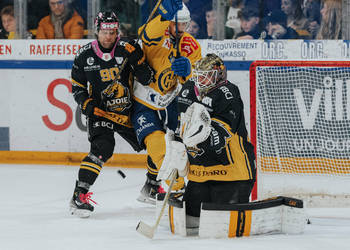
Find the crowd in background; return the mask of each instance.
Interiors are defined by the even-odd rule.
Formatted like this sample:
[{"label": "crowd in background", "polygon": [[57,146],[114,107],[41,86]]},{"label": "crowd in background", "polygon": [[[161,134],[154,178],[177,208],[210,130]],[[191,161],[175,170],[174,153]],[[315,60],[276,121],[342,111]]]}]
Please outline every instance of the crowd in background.
[{"label": "crowd in background", "polygon": [[[342,19],[342,0],[226,0],[225,23],[225,39],[342,39],[341,29]],[[28,11],[27,18],[28,33],[25,37],[33,39],[77,39],[86,38],[87,20],[87,0],[27,0]],[[100,0],[101,10],[112,10],[116,12],[120,21],[120,31],[122,36],[135,37],[138,29],[147,19],[158,0]],[[188,28],[188,32],[198,39],[212,39],[217,26],[216,19],[217,14],[213,7],[212,0],[183,0],[191,13],[191,21]],[[16,26],[16,20],[14,16],[13,0],[0,0],[0,39],[8,39],[15,38]]]}]

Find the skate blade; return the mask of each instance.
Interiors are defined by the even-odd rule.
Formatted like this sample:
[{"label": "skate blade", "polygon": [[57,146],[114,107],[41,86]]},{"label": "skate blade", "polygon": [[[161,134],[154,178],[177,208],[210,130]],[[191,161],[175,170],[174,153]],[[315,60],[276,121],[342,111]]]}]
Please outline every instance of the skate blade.
[{"label": "skate blade", "polygon": [[71,215],[74,215],[80,218],[86,218],[90,217],[90,216],[92,212],[89,210],[83,209],[79,209],[72,207],[71,207],[70,211]]},{"label": "skate blade", "polygon": [[148,204],[155,205],[156,205],[156,201],[155,200],[145,196],[141,194],[140,195],[137,199],[137,201]]}]

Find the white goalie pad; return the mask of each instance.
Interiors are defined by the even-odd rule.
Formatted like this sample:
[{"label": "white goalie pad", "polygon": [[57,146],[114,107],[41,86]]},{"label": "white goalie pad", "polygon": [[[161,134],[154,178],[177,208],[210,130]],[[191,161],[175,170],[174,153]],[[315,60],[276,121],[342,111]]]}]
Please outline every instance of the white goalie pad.
[{"label": "white goalie pad", "polygon": [[168,212],[169,218],[168,216],[169,221],[168,224],[172,233],[176,235],[187,236],[186,223],[186,222],[185,201],[169,201],[169,207]]},{"label": "white goalie pad", "polygon": [[188,168],[188,160],[186,148],[184,144],[180,142],[174,140],[174,132],[169,129],[165,135],[166,149],[166,153],[161,166],[157,176],[157,180],[169,180],[171,176],[170,176],[173,169],[177,169],[178,176],[183,177],[187,176]]},{"label": "white goalie pad", "polygon": [[204,105],[197,103],[192,103],[187,109],[185,113],[181,113],[180,128],[180,136],[182,137],[184,144],[188,147],[194,147],[198,144],[204,141],[209,137],[211,130],[211,120],[210,115]]},{"label": "white goalie pad", "polygon": [[228,238],[254,235],[273,234],[300,234],[304,232],[305,226],[307,221],[305,211],[303,207],[291,206],[284,202],[278,203],[279,200],[287,198],[287,199],[296,200],[291,198],[283,197],[280,197],[266,201],[262,201],[261,206],[249,205],[254,203],[239,204],[233,205],[223,205],[215,204],[216,207],[208,203],[202,204],[202,207],[200,219],[199,236],[202,238]]}]

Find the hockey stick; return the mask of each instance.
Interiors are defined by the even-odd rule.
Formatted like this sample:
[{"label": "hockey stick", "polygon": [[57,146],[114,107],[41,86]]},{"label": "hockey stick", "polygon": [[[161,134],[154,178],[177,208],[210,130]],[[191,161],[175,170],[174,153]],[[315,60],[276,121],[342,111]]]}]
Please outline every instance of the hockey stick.
[{"label": "hockey stick", "polygon": [[154,225],[153,226],[149,226],[149,225],[141,221],[138,224],[136,228],[136,231],[151,239],[152,239],[157,228],[163,215],[164,211],[169,199],[171,191],[176,179],[177,175],[177,169],[173,169],[171,173],[170,185],[169,185],[167,194],[166,195],[163,201],[163,204],[161,208],[160,212]]},{"label": "hockey stick", "polygon": [[176,58],[180,57],[179,42],[178,27],[178,15],[176,12],[175,17],[175,24],[176,40]]}]

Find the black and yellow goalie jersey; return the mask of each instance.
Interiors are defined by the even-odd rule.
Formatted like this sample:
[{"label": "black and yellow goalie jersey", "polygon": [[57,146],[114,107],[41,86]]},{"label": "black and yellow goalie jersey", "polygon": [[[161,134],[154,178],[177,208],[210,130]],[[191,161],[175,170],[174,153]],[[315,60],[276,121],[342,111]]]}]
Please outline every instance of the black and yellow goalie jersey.
[{"label": "black and yellow goalie jersey", "polygon": [[178,112],[185,112],[190,105],[194,102],[198,102],[204,105],[210,114],[212,130],[207,140],[199,144],[194,148],[187,148],[190,165],[188,176],[188,180],[198,182],[202,182],[210,180],[222,181],[255,180],[256,169],[255,168],[255,160],[254,147],[249,141],[244,118],[243,104],[238,87],[228,81],[212,90],[203,98],[201,102],[197,99],[194,82],[188,81],[183,87],[178,97]]}]

